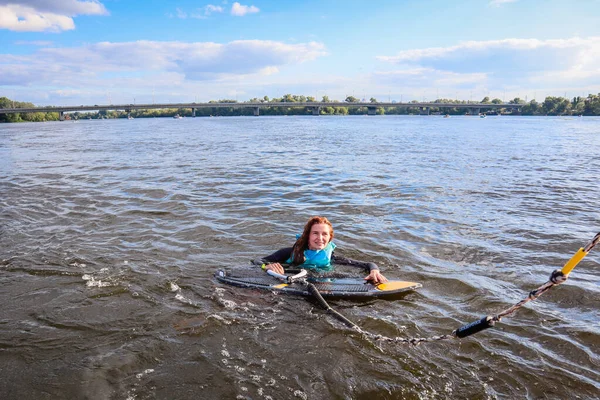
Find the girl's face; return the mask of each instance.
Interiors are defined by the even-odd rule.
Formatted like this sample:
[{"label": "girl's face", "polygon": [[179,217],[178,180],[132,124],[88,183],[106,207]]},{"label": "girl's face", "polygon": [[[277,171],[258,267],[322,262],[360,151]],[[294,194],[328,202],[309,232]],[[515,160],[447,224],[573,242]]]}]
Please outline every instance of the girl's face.
[{"label": "girl's face", "polygon": [[326,224],[321,224],[317,223],[312,225],[309,237],[308,244],[308,248],[311,250],[320,250],[326,247],[331,239],[330,227]]}]

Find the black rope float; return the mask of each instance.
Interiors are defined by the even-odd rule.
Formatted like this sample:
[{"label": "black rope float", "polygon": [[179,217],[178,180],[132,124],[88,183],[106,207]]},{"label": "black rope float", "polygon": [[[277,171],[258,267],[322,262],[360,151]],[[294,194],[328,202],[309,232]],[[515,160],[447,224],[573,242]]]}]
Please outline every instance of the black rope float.
[{"label": "black rope float", "polygon": [[308,290],[317,300],[324,309],[346,325],[373,340],[414,345],[416,346],[424,342],[428,342],[456,338],[464,338],[494,326],[498,322],[503,318],[512,314],[527,303],[536,299],[554,286],[564,283],[568,279],[568,275],[583,258],[597,245],[600,240],[600,232],[584,247],[579,249],[568,262],[564,265],[562,269],[553,271],[548,281],[536,289],[530,292],[527,297],[516,304],[501,312],[492,316],[486,316],[476,321],[460,327],[448,334],[424,338],[420,337],[410,338],[404,338],[398,337],[392,338],[377,334],[365,331],[356,324],[332,308],[325,300],[314,285],[303,278],[296,279],[307,286]]}]

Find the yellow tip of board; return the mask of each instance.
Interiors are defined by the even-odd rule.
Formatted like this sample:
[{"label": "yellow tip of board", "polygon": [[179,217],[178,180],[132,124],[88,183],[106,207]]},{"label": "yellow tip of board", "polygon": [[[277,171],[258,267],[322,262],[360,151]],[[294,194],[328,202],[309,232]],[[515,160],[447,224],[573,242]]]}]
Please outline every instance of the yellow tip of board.
[{"label": "yellow tip of board", "polygon": [[409,288],[419,287],[421,286],[420,284],[415,282],[401,281],[388,281],[390,282],[383,283],[376,286],[377,289],[383,291],[390,291]]},{"label": "yellow tip of board", "polygon": [[284,283],[276,285],[274,285],[273,288],[277,289],[281,289],[288,286],[288,284]]}]

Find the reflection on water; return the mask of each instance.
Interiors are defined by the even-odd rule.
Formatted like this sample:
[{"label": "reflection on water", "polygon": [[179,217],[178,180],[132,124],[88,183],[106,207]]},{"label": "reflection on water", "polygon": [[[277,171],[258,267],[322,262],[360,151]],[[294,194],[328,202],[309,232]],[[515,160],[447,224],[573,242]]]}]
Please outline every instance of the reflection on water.
[{"label": "reflection on water", "polygon": [[364,328],[394,338],[446,334],[463,324],[502,310],[524,298],[599,230],[597,167],[600,163],[600,119],[492,118],[382,117],[194,118],[0,125],[0,272],[2,309],[0,313],[0,392],[3,398],[178,399],[214,398],[293,399],[346,398],[358,399],[517,398],[597,398],[600,389],[599,257],[593,250],[567,280],[492,329],[469,338],[414,346],[375,344],[323,313],[313,301],[221,285],[211,277],[217,268],[247,264],[249,260],[291,243],[309,215],[325,215],[333,222],[340,255],[377,262],[388,277],[421,282],[422,289],[396,300],[334,301],[331,305]]}]

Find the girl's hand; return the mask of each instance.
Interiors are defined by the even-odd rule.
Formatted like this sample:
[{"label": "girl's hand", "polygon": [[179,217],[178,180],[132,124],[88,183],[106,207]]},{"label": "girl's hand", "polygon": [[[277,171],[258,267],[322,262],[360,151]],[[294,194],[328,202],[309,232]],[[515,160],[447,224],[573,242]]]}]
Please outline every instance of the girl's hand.
[{"label": "girl's hand", "polygon": [[388,279],[383,276],[380,272],[379,270],[375,269],[370,271],[370,273],[367,277],[363,278],[368,281],[374,281],[372,282],[378,284],[380,283],[384,283],[388,281]]},{"label": "girl's hand", "polygon": [[278,263],[272,263],[264,266],[263,270],[271,270],[275,272],[280,274],[284,274],[285,272],[283,267]]}]

